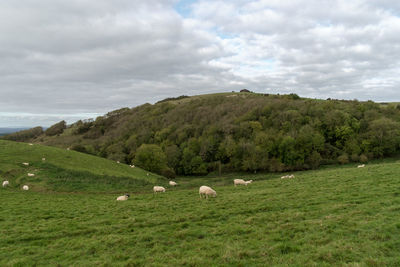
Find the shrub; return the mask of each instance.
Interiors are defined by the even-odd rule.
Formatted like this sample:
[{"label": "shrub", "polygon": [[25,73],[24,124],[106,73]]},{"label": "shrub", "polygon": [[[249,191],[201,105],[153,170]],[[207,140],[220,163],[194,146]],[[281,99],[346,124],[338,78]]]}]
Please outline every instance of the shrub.
[{"label": "shrub", "polygon": [[341,164],[345,164],[349,163],[349,158],[347,154],[345,153],[343,154],[337,158],[338,162]]},{"label": "shrub", "polygon": [[64,129],[66,129],[66,122],[63,120],[53,125],[46,130],[45,133],[48,136],[52,136],[57,135],[63,133]]}]

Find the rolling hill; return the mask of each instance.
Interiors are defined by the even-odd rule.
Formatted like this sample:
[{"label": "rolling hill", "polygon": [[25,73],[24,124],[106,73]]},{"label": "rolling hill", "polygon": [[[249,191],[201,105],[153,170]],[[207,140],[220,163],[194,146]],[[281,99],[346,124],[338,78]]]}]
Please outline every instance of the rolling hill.
[{"label": "rolling hill", "polygon": [[[144,187],[150,189],[152,185],[160,181],[164,181],[164,178],[155,174],[149,173],[137,167],[132,168],[125,164],[119,164],[114,161],[70,150],[34,144],[22,143],[0,140],[0,176],[2,180],[9,180],[12,188],[19,188],[24,184],[29,185],[33,191],[91,192],[129,192],[142,191]],[[28,177],[26,173],[34,173],[35,177]],[[24,161],[30,164],[28,166],[23,166]],[[45,157],[45,161],[41,160]]]},{"label": "rolling hill", "polygon": [[[64,148],[69,147],[75,150],[127,163],[133,162],[137,165],[169,177],[176,175],[203,175],[214,172],[252,172],[266,171],[273,172],[314,169],[322,165],[355,162],[367,162],[372,159],[395,156],[400,153],[400,105],[395,103],[381,104],[368,101],[323,100],[302,98],[294,94],[279,95],[233,92],[207,95],[187,96],[165,99],[153,105],[146,104],[133,108],[124,108],[110,112],[93,120],[79,121],[71,125],[60,122],[43,131],[40,127],[5,136],[4,139],[31,142]],[[138,151],[147,156],[158,150],[159,157],[149,160],[138,156]],[[157,166],[149,164],[149,162],[157,162]]]}]

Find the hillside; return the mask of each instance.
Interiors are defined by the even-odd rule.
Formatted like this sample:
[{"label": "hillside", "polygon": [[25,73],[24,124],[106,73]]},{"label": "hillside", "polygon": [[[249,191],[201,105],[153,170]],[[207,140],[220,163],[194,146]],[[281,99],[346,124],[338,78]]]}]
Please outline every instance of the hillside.
[{"label": "hillside", "polygon": [[[131,168],[127,165],[118,163],[98,157],[74,151],[52,147],[0,140],[0,180],[10,180],[10,188],[19,188],[24,184],[28,184],[33,191],[91,192],[113,192],[142,191],[144,187],[150,189],[153,184],[164,180],[159,176],[151,173],[147,176],[147,172],[137,167]],[[28,177],[27,173],[34,173],[35,177]],[[28,166],[23,166],[24,161],[30,164]],[[45,161],[41,160],[45,157]]]},{"label": "hillside", "polygon": [[133,162],[145,169],[171,177],[177,175],[202,175],[212,172],[232,172],[243,171],[247,172],[266,171],[275,172],[293,170],[315,169],[321,165],[354,162],[366,162],[372,159],[394,156],[400,152],[400,104],[380,104],[369,101],[320,100],[301,98],[294,94],[288,95],[276,95],[233,92],[198,96],[170,98],[153,105],[147,104],[133,108],[125,108],[111,112],[94,120],[80,121],[68,126],[61,122],[44,131],[38,128],[6,136],[6,139],[32,142],[65,148],[70,147],[75,150],[101,156],[113,160],[129,163]]},{"label": "hillside", "polygon": [[[127,202],[116,202],[117,194],[53,194],[0,188],[0,201],[3,205],[0,210],[0,260],[1,266],[233,266],[399,266],[400,234],[400,181],[399,177],[400,163],[392,160],[386,163],[376,162],[359,169],[353,164],[310,171],[296,172],[294,179],[280,179],[281,174],[255,174],[244,177],[254,179],[253,183],[246,187],[234,187],[231,178],[228,185],[218,185],[225,177],[215,180],[207,177],[197,178],[204,184],[212,186],[217,192],[217,198],[199,200],[198,187],[186,189],[167,187],[167,192],[154,196],[149,189],[147,194],[132,194]],[[178,184],[191,183],[197,179],[177,179]]]}]

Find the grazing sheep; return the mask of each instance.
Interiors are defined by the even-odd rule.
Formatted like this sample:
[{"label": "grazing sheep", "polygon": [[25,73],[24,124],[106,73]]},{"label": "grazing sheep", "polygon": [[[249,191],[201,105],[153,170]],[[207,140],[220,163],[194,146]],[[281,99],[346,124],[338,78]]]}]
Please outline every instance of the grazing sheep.
[{"label": "grazing sheep", "polygon": [[5,187],[9,185],[9,181],[5,180],[7,181],[3,181],[2,186]]},{"label": "grazing sheep", "polygon": [[121,162],[119,161],[115,161],[119,164]]},{"label": "grazing sheep", "polygon": [[68,150],[70,150],[69,146],[66,150],[70,151]]},{"label": "grazing sheep", "polygon": [[201,199],[202,198],[204,194],[207,200],[209,195],[210,196],[216,197],[216,191],[211,188],[207,186],[201,186],[199,189],[199,194]]},{"label": "grazing sheep", "polygon": [[25,162],[21,163],[26,166],[29,166],[29,163]]},{"label": "grazing sheep", "polygon": [[31,173],[26,174],[30,177],[36,176],[34,175],[36,174]]},{"label": "grazing sheep", "polygon": [[247,180],[249,181],[245,181],[247,187],[247,184],[250,184],[254,181],[252,180]]},{"label": "grazing sheep", "polygon": [[286,175],[281,177],[281,179],[283,179],[290,178],[288,179],[292,178],[296,177],[292,174],[293,175]]},{"label": "grazing sheep", "polygon": [[26,191],[29,190],[29,186],[27,185],[25,185],[21,188]]},{"label": "grazing sheep", "polygon": [[176,186],[177,184],[177,183],[173,181],[169,181],[169,185],[172,186]]},{"label": "grazing sheep", "polygon": [[116,201],[117,200],[118,201],[124,201],[129,200],[127,199],[131,196],[128,194],[125,195],[117,197]]},{"label": "grazing sheep", "polygon": [[365,166],[365,164],[361,164],[363,165],[358,165],[357,168],[364,168]]},{"label": "grazing sheep", "polygon": [[135,165],[133,164],[129,166],[132,168],[135,168]]},{"label": "grazing sheep", "polygon": [[154,193],[161,192],[165,192],[166,191],[164,187],[160,186],[154,186],[153,189]]},{"label": "grazing sheep", "polygon": [[46,158],[42,158],[42,161],[46,161]]},{"label": "grazing sheep", "polygon": [[31,146],[34,144],[30,143],[28,144]]},{"label": "grazing sheep", "polygon": [[234,186],[236,187],[238,185],[247,185],[245,181],[242,179],[234,179]]}]

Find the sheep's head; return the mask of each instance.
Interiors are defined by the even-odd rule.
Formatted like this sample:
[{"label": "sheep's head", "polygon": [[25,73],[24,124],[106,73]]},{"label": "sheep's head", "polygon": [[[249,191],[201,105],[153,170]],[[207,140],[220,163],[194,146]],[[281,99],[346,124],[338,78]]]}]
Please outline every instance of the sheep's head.
[{"label": "sheep's head", "polygon": [[131,196],[128,194],[124,195],[129,198]]}]

